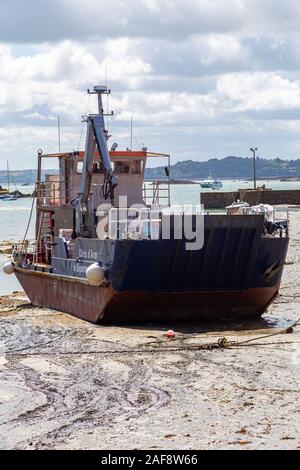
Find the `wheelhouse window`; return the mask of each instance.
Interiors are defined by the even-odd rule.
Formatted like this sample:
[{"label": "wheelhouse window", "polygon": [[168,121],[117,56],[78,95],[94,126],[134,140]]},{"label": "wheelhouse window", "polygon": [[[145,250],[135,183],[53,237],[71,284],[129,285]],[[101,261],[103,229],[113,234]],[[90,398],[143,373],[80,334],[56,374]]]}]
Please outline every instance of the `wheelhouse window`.
[{"label": "wheelhouse window", "polygon": [[[103,166],[102,162],[98,160],[99,161],[94,161],[92,167],[92,173],[95,174],[103,174]],[[78,174],[82,174],[83,170],[83,161],[78,161],[76,165],[76,173]]]},{"label": "wheelhouse window", "polygon": [[132,174],[141,174],[142,172],[142,168],[141,163],[143,163],[139,160],[134,160],[132,163],[132,168],[131,170]]},{"label": "wheelhouse window", "polygon": [[103,174],[104,172],[103,165],[102,161],[94,161],[93,164],[92,170],[93,174]]},{"label": "wheelhouse window", "polygon": [[114,172],[118,174],[129,174],[130,168],[130,163],[127,161],[115,161],[113,164]]}]

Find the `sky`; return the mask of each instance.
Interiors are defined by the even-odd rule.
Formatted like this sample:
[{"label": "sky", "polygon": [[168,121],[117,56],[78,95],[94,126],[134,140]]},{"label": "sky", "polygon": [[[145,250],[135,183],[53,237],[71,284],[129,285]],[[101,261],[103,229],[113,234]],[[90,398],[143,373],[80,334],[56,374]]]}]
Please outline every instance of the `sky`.
[{"label": "sky", "polygon": [[120,148],[130,147],[130,118],[133,117],[133,149],[139,149],[145,145],[151,151],[170,153],[174,162],[190,159],[201,161],[230,155],[249,156],[249,147],[256,146],[260,157],[300,158],[300,0],[174,0],[11,0],[0,0],[0,169],[5,169],[7,159],[13,169],[35,168],[37,149],[47,152],[58,151],[57,116],[61,119],[61,148],[65,152],[84,148],[85,128],[80,116],[97,111],[95,97],[88,97],[86,89],[106,82],[113,92],[104,106],[116,114],[108,122],[111,138],[108,145],[118,142]]}]

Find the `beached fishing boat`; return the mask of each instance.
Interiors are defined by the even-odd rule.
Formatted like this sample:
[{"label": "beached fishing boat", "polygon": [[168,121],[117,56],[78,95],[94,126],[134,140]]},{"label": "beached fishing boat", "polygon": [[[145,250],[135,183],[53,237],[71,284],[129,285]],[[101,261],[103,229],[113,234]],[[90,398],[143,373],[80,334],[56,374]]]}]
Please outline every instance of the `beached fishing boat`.
[{"label": "beached fishing boat", "polygon": [[[201,208],[189,213],[170,207],[170,156],[151,152],[144,148],[139,151],[117,149],[117,143],[108,150],[102,102],[102,95],[108,93],[106,87],[95,87],[92,93],[97,94],[99,106],[98,113],[86,116],[87,130],[85,151],[46,155],[39,151],[36,190],[36,238],[33,242],[26,240],[14,247],[13,262],[3,267],[7,274],[15,273],[33,305],[57,309],[94,323],[141,320],[201,319],[249,317],[262,315],[278,294],[289,241],[287,227],[267,223],[263,214],[205,214]],[[147,159],[167,157],[166,184],[144,184],[144,175]],[[59,175],[48,175],[42,181],[42,163],[51,158],[59,159]],[[197,240],[198,227],[203,241]],[[187,233],[186,226],[193,229]]]}]

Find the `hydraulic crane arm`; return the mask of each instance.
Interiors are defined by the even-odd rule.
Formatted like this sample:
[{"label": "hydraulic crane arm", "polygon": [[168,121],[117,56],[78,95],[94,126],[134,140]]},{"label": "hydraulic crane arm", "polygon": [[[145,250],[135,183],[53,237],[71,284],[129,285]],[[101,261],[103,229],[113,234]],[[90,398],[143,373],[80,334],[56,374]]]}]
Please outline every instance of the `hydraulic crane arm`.
[{"label": "hydraulic crane arm", "polygon": [[93,171],[93,163],[95,150],[97,146],[104,171],[104,182],[101,190],[101,194],[104,200],[110,199],[111,203],[114,204],[114,190],[118,183],[117,177],[113,175],[113,172],[107,145],[107,134],[105,127],[102,99],[102,94],[108,94],[107,87],[95,87],[93,92],[88,91],[88,93],[97,94],[98,98],[99,114],[95,115],[90,115],[86,117],[87,125],[87,130],[85,154],[83,164],[83,169],[81,178],[80,195],[77,204],[77,229],[82,235],[85,230],[87,216],[91,186]]}]

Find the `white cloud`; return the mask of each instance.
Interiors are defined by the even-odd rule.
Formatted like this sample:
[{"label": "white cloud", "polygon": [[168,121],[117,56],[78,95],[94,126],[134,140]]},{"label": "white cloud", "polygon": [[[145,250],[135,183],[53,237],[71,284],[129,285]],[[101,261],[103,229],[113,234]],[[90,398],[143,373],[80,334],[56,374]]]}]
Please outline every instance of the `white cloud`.
[{"label": "white cloud", "polygon": [[299,72],[300,3],[295,0],[251,0],[115,0],[111,2],[99,0],[26,0],[0,0],[0,167],[6,158],[12,158],[16,166],[31,167],[35,160],[33,156],[37,148],[42,147],[48,151],[57,150],[56,118],[60,114],[63,131],[63,149],[70,150],[77,147],[81,128],[81,115],[96,110],[96,103],[91,99],[88,108],[85,90],[92,85],[106,82],[106,72],[113,94],[108,103],[117,115],[110,122],[111,129],[120,146],[129,146],[128,122],[133,114],[137,140],[156,150],[168,151],[175,155],[175,159],[211,157],[242,153],[255,143],[263,147],[272,156],[272,151],[281,152],[281,156],[290,156],[299,149],[300,97]]},{"label": "white cloud", "polygon": [[281,110],[300,109],[300,89],[299,82],[291,81],[277,73],[270,73],[245,73],[225,75],[219,78],[217,85],[217,89],[220,94],[225,96],[229,103],[232,110],[243,111],[247,111],[252,110],[256,111],[277,110],[279,114]]},{"label": "white cloud", "polygon": [[130,57],[126,59],[127,40],[117,40],[117,46],[111,42],[107,45],[107,52],[101,50],[101,59],[92,53],[89,47],[66,41],[55,46],[46,45],[34,55],[14,58],[7,46],[0,48],[0,101],[1,105],[0,114],[5,115],[10,109],[19,112],[30,111],[33,106],[47,106],[54,113],[62,112],[74,119],[79,119],[83,109],[82,96],[87,86],[105,82],[105,61],[110,75],[115,80],[123,79],[127,86],[132,87],[135,80],[151,71],[151,66],[138,57]]},{"label": "white cloud", "polygon": [[195,34],[204,33],[227,33],[233,31],[247,33],[284,32],[299,31],[300,15],[300,6],[297,0],[240,0],[114,0],[110,3],[105,0],[63,0],[18,0],[0,0],[0,42],[33,42],[52,41],[68,39],[79,39],[84,40],[94,37],[138,37],[183,39]]}]

